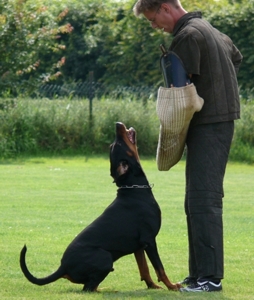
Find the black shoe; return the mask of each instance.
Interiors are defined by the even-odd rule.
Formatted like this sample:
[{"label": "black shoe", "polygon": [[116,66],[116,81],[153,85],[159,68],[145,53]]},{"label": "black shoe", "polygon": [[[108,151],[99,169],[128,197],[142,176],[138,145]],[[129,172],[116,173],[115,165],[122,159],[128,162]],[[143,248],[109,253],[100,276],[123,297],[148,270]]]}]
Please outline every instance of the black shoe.
[{"label": "black shoe", "polygon": [[211,292],[220,291],[222,290],[222,286],[221,282],[217,284],[211,281],[206,281],[202,282],[198,282],[195,284],[188,286],[184,288],[180,288],[180,292]]},{"label": "black shoe", "polygon": [[178,283],[180,284],[183,285],[192,285],[197,283],[197,279],[189,276],[187,277],[182,281]]}]

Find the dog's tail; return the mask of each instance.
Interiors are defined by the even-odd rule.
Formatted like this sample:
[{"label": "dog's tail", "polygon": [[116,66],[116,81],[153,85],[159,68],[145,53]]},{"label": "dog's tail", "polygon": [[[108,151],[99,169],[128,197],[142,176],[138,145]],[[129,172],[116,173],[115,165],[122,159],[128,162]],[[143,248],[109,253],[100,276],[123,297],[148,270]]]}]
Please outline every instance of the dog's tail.
[{"label": "dog's tail", "polygon": [[20,253],[20,265],[21,269],[25,276],[31,283],[39,285],[45,285],[55,281],[59,279],[65,275],[64,273],[65,273],[61,266],[60,266],[58,270],[50,275],[44,278],[37,278],[32,275],[28,269],[26,265],[25,257],[26,255],[27,249],[26,244],[22,249]]}]

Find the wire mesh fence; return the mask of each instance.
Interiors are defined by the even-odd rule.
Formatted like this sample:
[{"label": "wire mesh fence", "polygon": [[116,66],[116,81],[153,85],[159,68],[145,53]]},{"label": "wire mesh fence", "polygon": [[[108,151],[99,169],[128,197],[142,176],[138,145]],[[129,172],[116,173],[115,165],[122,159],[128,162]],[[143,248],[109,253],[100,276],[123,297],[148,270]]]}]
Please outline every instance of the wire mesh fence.
[{"label": "wire mesh fence", "polygon": [[45,84],[41,86],[38,90],[36,94],[37,97],[45,97],[51,99],[62,97],[66,97],[87,98],[89,99],[98,98],[105,96],[111,97],[115,99],[127,97],[131,98],[142,99],[142,100],[147,99],[155,98],[157,94],[157,87],[141,86],[130,87],[126,86],[114,86],[116,87],[107,86],[101,83],[92,81],[86,81],[84,82],[75,83],[55,84]]}]

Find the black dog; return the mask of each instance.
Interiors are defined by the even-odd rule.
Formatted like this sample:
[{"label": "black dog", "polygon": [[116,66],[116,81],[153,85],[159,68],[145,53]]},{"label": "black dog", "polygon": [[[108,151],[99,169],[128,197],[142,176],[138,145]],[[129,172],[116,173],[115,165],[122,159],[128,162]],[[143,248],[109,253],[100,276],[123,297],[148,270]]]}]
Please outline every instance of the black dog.
[{"label": "black dog", "polygon": [[27,249],[25,245],[20,254],[20,266],[26,278],[31,282],[38,285],[44,285],[64,277],[74,283],[83,284],[85,291],[96,291],[98,286],[113,269],[113,262],[125,255],[134,253],[139,269],[142,281],[143,279],[149,288],[161,288],[154,283],[150,276],[144,252],[145,251],[151,262],[156,272],[159,281],[162,281],[170,290],[178,290],[180,285],[171,283],[166,275],[158,253],[155,238],[159,231],[161,223],[161,214],[160,209],[153,195],[149,184],[140,164],[136,143],[136,133],[132,127],[128,131],[123,123],[116,123],[116,137],[114,142],[110,147],[110,167],[111,175],[119,189],[118,190],[116,199],[106,209],[102,214],[79,234],[71,243],[67,248],[63,255],[60,266],[57,271],[45,278],[35,278],[29,271],[26,265],[25,258]]}]

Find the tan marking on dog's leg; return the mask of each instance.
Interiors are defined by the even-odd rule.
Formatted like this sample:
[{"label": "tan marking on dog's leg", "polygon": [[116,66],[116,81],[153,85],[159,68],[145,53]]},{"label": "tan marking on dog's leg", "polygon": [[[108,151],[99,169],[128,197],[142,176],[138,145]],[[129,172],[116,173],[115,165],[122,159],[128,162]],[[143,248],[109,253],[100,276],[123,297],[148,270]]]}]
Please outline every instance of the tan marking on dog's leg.
[{"label": "tan marking on dog's leg", "polygon": [[142,248],[134,253],[139,270],[142,282],[143,280],[145,281],[148,288],[156,289],[160,289],[161,287],[155,284],[152,279],[150,275],[149,269],[147,263],[144,251]]},{"label": "tan marking on dog's leg", "polygon": [[176,291],[183,286],[180,285],[182,284],[175,283],[177,284],[172,283],[168,278],[164,270],[158,270],[160,271],[156,271],[158,278],[159,283],[161,281],[166,285],[168,289]]}]

